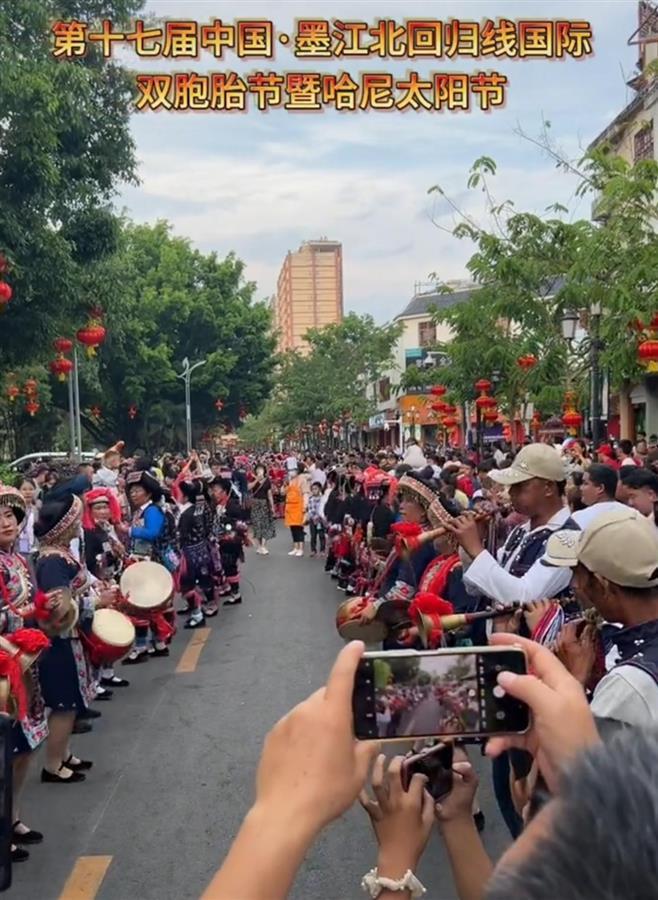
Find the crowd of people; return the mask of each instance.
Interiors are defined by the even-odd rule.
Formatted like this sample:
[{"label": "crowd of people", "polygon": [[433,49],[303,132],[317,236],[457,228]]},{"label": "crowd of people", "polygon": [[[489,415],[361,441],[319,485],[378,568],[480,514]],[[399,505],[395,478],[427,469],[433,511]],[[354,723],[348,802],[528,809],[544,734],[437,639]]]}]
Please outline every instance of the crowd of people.
[{"label": "crowd of people", "polygon": [[[208,454],[167,455],[155,460],[142,455],[125,458],[120,444],[107,450],[93,463],[55,469],[42,464],[16,477],[14,484],[0,484],[0,698],[3,712],[12,712],[13,788],[12,858],[15,863],[29,859],[27,846],[41,843],[43,834],[20,820],[20,796],[34,750],[45,744],[41,782],[51,784],[76,784],[86,779],[93,762],[72,752],[71,735],[89,732],[100,712],[92,703],[111,700],[116,691],[130,686],[113,665],[123,656],[123,666],[132,666],[169,655],[178,615],[185,618],[184,629],[196,629],[218,614],[220,604],[229,607],[241,603],[240,568],[249,539],[249,509],[257,509],[263,485],[257,468],[252,481],[253,501],[241,459],[210,459]],[[151,605],[137,607],[122,593],[121,581],[132,565],[147,562],[158,568],[149,570]],[[120,612],[134,637],[125,648],[117,644],[117,634],[100,631],[98,612],[107,608]],[[21,673],[14,666],[25,658],[34,662]],[[263,494],[273,521],[272,492]],[[268,516],[256,516],[257,531]]]},{"label": "crowd of people", "polygon": [[[495,867],[483,849],[474,815],[476,778],[468,760],[456,758],[453,792],[435,808],[418,776],[407,793],[400,788],[400,759],[376,761],[372,775],[375,800],[361,794],[380,846],[377,867],[364,876],[363,887],[372,897],[417,897],[423,890],[414,873],[435,817],[446,844],[460,898],[649,897],[658,894],[658,855],[646,845],[656,817],[638,797],[641,777],[652,803],[657,781],[651,761],[658,744],[658,443],[653,437],[592,448],[583,440],[494,447],[482,454],[410,444],[404,451],[253,452],[228,460],[201,454],[126,457],[120,444],[72,472],[39,467],[0,487],[0,634],[9,641],[26,640],[24,632],[39,629],[48,636],[29,672],[29,697],[14,700],[14,860],[27,859],[25,847],[43,837],[20,819],[20,794],[32,751],[45,742],[44,783],[77,783],[93,765],[71,751],[71,734],[90,729],[91,703],[129,685],[112,666],[92,665],[84,638],[98,609],[122,609],[133,621],[136,639],[122,662],[133,666],[168,654],[178,612],[189,630],[200,626],[220,608],[241,603],[240,568],[248,545],[265,558],[280,518],[290,533],[290,567],[309,550],[345,597],[350,625],[362,630],[381,623],[384,649],[517,643],[526,649],[532,675],[499,674],[500,687],[529,704],[536,715],[530,733],[489,739],[494,794],[513,845]],[[363,790],[376,745],[352,740],[351,695],[355,669],[365,646],[357,641],[341,652],[326,687],[281,720],[266,741],[257,781],[257,799],[206,897],[224,900],[284,897],[309,845]],[[123,573],[142,560],[169,571],[175,587],[155,616],[135,615],[119,588]],[[444,692],[417,686],[402,689],[390,681],[376,715],[380,736],[390,736],[392,720],[425,700],[444,704]],[[608,885],[595,870],[573,881],[586,839],[620,866]],[[616,806],[627,783],[635,813]],[[626,839],[607,844],[622,817]],[[613,769],[620,757],[634,760],[635,771]],[[458,730],[476,730],[472,716]],[[584,791],[583,805],[576,809],[575,792]]]}]

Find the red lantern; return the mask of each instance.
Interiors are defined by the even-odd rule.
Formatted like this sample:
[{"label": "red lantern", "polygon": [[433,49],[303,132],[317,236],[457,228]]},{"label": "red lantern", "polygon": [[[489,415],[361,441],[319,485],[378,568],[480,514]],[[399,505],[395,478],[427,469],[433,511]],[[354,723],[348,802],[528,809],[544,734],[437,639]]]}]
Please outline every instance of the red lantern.
[{"label": "red lantern", "polygon": [[489,407],[490,402],[493,398],[483,394],[481,394],[475,401],[475,405],[481,412]]},{"label": "red lantern", "polygon": [[443,425],[446,429],[450,429],[454,428],[458,424],[457,420],[455,416],[449,415],[451,416],[446,416],[443,420]]},{"label": "red lantern", "polygon": [[53,343],[54,349],[60,354],[65,354],[71,352],[73,348],[73,341],[68,338],[62,337],[57,337]]},{"label": "red lantern", "polygon": [[485,393],[489,391],[492,385],[490,381],[486,379],[479,379],[475,384],[475,389],[481,392]]},{"label": "red lantern", "polygon": [[60,382],[65,382],[68,376],[73,369],[73,362],[62,355],[61,355],[51,362],[50,366],[51,370]]},{"label": "red lantern", "polygon": [[637,353],[639,364],[645,368],[647,372],[651,373],[658,372],[658,340],[652,339],[647,339],[639,344]]},{"label": "red lantern", "polygon": [[96,348],[104,342],[106,334],[106,330],[104,326],[91,320],[86,326],[78,330],[76,334],[77,340],[86,347],[86,352],[89,357],[96,355]]},{"label": "red lantern", "polygon": [[484,405],[484,410],[489,409],[497,407],[497,402],[496,397],[488,396],[484,398],[486,401],[486,405]]},{"label": "red lantern", "polygon": [[444,413],[449,416],[456,416],[457,411],[457,407],[452,404],[446,404],[444,408]]},{"label": "red lantern", "polygon": [[529,371],[531,369],[536,365],[538,361],[537,357],[532,354],[527,354],[522,356],[517,359],[517,365],[525,371]]},{"label": "red lantern", "polygon": [[499,415],[497,409],[489,408],[484,413],[483,417],[486,423],[493,424],[497,422]]},{"label": "red lantern", "polygon": [[565,427],[572,429],[577,429],[581,426],[583,419],[582,415],[573,409],[566,411],[562,418],[562,422]]},{"label": "red lantern", "polygon": [[138,409],[136,405],[135,404],[131,404],[128,410],[128,415],[131,420],[134,420],[138,414]]},{"label": "red lantern", "polygon": [[38,412],[40,408],[40,404],[36,399],[30,398],[25,405],[25,409],[32,418]]},{"label": "red lantern", "polygon": [[6,282],[0,280],[0,309],[4,307],[11,300],[13,293],[11,286]]},{"label": "red lantern", "polygon": [[442,385],[436,385],[430,388],[430,394],[439,398],[444,396],[447,392],[447,388]]},{"label": "red lantern", "polygon": [[16,384],[12,384],[7,387],[6,393],[8,398],[11,403],[15,402],[16,398],[20,395],[20,388]]},{"label": "red lantern", "polygon": [[220,399],[218,398],[215,402],[215,407],[219,413],[224,407],[224,402]]},{"label": "red lantern", "polygon": [[24,392],[27,397],[33,397],[36,395],[38,388],[38,383],[34,378],[30,378],[25,381],[24,387]]},{"label": "red lantern", "polygon": [[445,402],[439,401],[431,404],[431,408],[435,413],[441,414],[445,412],[446,406]]}]

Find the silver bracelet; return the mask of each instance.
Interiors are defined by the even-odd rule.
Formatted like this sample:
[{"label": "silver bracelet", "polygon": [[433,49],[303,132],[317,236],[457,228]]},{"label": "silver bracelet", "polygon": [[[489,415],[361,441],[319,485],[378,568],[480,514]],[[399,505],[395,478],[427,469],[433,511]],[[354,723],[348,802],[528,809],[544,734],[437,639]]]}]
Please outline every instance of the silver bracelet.
[{"label": "silver bracelet", "polygon": [[409,868],[401,879],[392,879],[378,874],[377,868],[373,868],[363,876],[361,884],[363,891],[369,894],[371,898],[377,898],[383,890],[388,890],[396,892],[410,891],[412,899],[420,898],[426,893],[426,889]]}]

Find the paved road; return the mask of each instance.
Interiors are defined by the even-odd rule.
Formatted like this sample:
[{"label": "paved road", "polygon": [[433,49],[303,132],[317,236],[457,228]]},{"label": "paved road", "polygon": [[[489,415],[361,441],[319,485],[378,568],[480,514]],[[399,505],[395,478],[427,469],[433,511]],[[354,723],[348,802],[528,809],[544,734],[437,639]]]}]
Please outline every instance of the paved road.
[{"label": "paved road", "polygon": [[[96,763],[85,784],[67,786],[39,784],[40,758],[33,764],[23,804],[23,819],[46,834],[46,842],[32,850],[32,859],[14,868],[14,886],[9,895],[24,900],[56,900],[80,855],[113,857],[96,896],[101,900],[189,900],[198,898],[223,857],[252,799],[252,781],[264,735],[281,714],[321,684],[341,643],[334,629],[335,608],[342,596],[324,573],[321,560],[287,558],[287,538],[278,537],[268,558],[249,551],[243,574],[243,606],[225,610],[215,619],[194,673],[175,674],[176,664],[190,637],[184,630],[175,638],[173,657],[122,670],[132,681],[131,688],[116,691],[113,701],[96,705],[103,713],[92,734],[76,738],[74,750]],[[296,881],[293,898],[337,900],[361,897],[360,876],[375,863],[375,845],[363,812],[354,808],[330,828],[312,849]],[[455,897],[445,856],[438,838],[434,835],[419,872],[432,900],[451,900]],[[483,764],[482,806],[488,818],[486,841],[495,856],[505,847],[506,835],[497,817]]]}]

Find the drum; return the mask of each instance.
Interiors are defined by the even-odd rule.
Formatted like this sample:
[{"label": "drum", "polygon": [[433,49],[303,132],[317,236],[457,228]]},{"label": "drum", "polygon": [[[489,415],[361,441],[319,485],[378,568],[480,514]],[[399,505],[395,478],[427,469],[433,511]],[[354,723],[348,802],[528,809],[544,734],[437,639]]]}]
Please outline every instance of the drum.
[{"label": "drum", "polygon": [[135,639],[135,628],[128,616],[119,611],[112,609],[99,609],[95,611],[90,631],[80,630],[80,637],[92,666],[98,668],[114,664],[126,655],[130,651]]},{"label": "drum", "polygon": [[340,604],[336,614],[336,627],[341,637],[346,641],[355,640],[362,640],[366,643],[377,643],[383,641],[387,634],[387,628],[382,622],[375,619],[365,625],[360,623],[359,620],[364,611],[373,605],[372,599],[365,597],[353,597]]},{"label": "drum", "polygon": [[128,566],[123,573],[120,580],[123,607],[127,615],[140,619],[147,619],[167,609],[171,603],[174,591],[174,582],[171,574],[163,565],[150,561],[141,561]]}]

